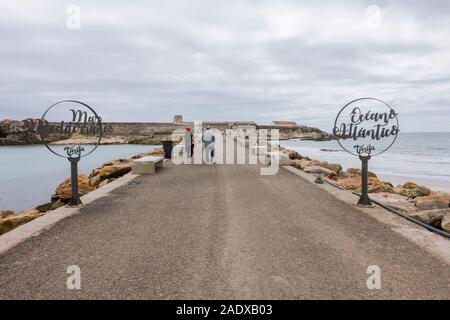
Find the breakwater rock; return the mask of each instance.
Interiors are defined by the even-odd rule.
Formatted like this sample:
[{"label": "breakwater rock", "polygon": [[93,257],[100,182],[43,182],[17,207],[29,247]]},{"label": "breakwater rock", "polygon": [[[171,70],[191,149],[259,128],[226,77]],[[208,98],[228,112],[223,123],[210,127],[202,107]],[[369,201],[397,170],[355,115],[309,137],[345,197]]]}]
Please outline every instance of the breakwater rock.
[{"label": "breakwater rock", "polygon": [[[28,119],[20,121],[16,121],[8,119],[3,119],[5,120],[0,121],[0,146],[5,145],[23,145],[38,144],[42,144],[42,141],[39,135],[38,128],[35,124],[39,122],[39,119]],[[65,135],[52,133],[47,138],[50,143],[69,138],[69,137]]]},{"label": "breakwater rock", "polygon": [[[131,165],[133,160],[150,155],[163,155],[164,151],[160,148],[155,148],[150,152],[142,153],[126,159],[120,159],[107,162],[101,166],[93,169],[89,176],[81,174],[78,177],[78,186],[80,197],[113,181],[131,171]],[[68,178],[59,184],[51,198],[52,209],[62,206],[70,202],[71,196],[71,180]]]},{"label": "breakwater rock", "polygon": [[[0,211],[0,235],[9,231],[19,226],[35,219],[47,213],[52,210],[56,209],[69,203],[72,195],[71,190],[71,179],[67,178],[58,185],[55,190],[48,203],[42,204],[32,209],[14,213],[12,210]],[[159,148],[155,148],[150,152],[142,153],[126,159],[120,159],[107,162],[101,166],[92,170],[89,176],[82,174],[78,175],[78,186],[80,197],[113,181],[131,171],[131,162],[136,159],[149,155],[163,155],[164,151]]]},{"label": "breakwater rock", "polygon": [[[438,192],[412,182],[407,182],[401,185],[394,186],[391,182],[383,181],[374,173],[369,171],[369,188],[370,198],[378,202],[388,206],[424,223],[450,233],[450,193]],[[361,192],[361,169],[357,168],[350,168],[343,170],[341,165],[337,163],[329,163],[303,156],[296,152],[283,147],[278,147],[279,151],[289,156],[290,160],[288,164],[306,173],[315,175],[319,174],[328,179],[333,184],[341,188],[358,192]]]},{"label": "breakwater rock", "polygon": [[31,209],[33,210],[28,210],[15,213],[11,211],[0,211],[0,235],[9,231],[38,217],[45,214],[35,209]]}]

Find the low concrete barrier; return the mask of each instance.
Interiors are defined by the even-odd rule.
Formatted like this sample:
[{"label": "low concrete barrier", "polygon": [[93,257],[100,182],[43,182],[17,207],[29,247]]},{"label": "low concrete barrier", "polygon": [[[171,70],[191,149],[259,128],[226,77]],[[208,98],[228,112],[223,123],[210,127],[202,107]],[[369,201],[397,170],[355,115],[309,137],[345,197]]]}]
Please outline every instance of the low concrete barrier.
[{"label": "low concrete barrier", "polygon": [[132,173],[135,174],[155,174],[156,168],[157,167],[163,167],[163,157],[157,156],[147,156],[142,158],[134,160],[132,163]]}]

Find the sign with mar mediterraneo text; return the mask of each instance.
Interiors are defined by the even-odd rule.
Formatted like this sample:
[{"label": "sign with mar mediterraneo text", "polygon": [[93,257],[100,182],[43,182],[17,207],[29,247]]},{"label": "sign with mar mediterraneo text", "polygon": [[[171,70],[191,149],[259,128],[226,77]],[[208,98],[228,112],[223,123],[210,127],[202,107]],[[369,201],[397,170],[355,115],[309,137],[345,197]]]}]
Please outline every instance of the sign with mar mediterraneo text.
[{"label": "sign with mar mediterraneo text", "polygon": [[346,151],[354,155],[361,156],[374,156],[383,153],[392,146],[396,139],[399,132],[399,125],[396,111],[383,101],[373,98],[361,98],[353,101],[344,106],[340,111],[337,116],[334,124],[333,133],[341,147]]},{"label": "sign with mar mediterraneo text", "polygon": [[[54,104],[46,110],[42,117],[39,132],[40,137],[50,151],[59,156],[67,158],[78,158],[86,156],[93,152],[97,148],[101,141],[102,135],[102,124],[101,119],[95,111],[85,103],[72,100],[64,100]],[[67,144],[62,150],[50,144],[52,135],[60,135],[68,137]]]}]

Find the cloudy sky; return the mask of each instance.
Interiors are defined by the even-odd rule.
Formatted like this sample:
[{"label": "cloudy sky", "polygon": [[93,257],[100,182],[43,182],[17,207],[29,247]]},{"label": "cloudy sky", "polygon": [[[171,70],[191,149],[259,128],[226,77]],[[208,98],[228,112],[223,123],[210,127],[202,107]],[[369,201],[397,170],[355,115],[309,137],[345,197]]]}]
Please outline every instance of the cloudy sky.
[{"label": "cloudy sky", "polygon": [[[399,112],[402,131],[450,131],[450,1],[398,1],[263,1],[205,0],[125,1],[1,0],[0,5],[0,118],[14,118],[39,117],[47,106],[61,99],[77,99],[92,105],[106,121],[169,121],[174,114],[181,113],[189,120],[254,120],[260,123],[268,123],[272,120],[294,120],[330,131],[335,117],[341,106],[354,99],[367,96],[383,99]],[[79,7],[81,25],[77,26],[77,10],[71,4]]]}]

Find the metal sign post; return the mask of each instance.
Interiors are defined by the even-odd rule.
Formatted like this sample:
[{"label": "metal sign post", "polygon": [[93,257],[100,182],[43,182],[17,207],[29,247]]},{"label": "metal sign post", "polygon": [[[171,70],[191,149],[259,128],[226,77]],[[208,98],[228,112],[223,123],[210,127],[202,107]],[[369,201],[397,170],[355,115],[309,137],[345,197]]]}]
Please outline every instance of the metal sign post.
[{"label": "metal sign post", "polygon": [[71,199],[69,205],[72,206],[77,206],[82,204],[82,203],[79,196],[78,187],[78,163],[81,157],[77,156],[75,157],[70,157],[68,158],[71,164],[71,190],[72,194]]},{"label": "metal sign post", "polygon": [[378,155],[386,151],[392,146],[396,139],[400,130],[397,117],[398,113],[387,104],[379,99],[371,98],[361,98],[352,101],[344,106],[339,112],[335,120],[333,131],[334,136],[342,148],[350,154],[358,156],[361,161],[361,195],[357,204],[358,206],[367,207],[374,207],[369,197],[369,181],[368,162],[373,156]]},{"label": "metal sign post", "polygon": [[367,207],[372,207],[373,205],[368,195],[368,161],[371,157],[370,155],[364,156],[359,155],[359,158],[362,162],[361,179],[362,177],[361,184],[361,195],[357,204],[358,206]]}]

